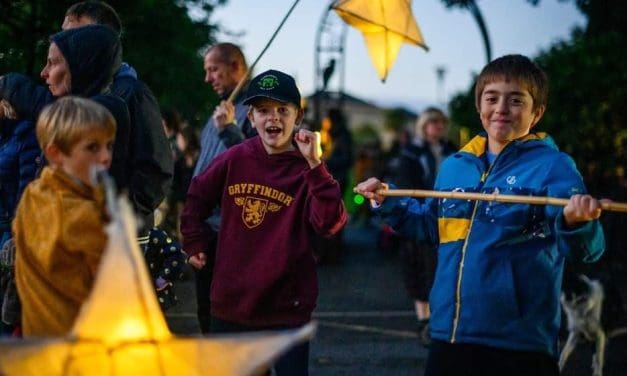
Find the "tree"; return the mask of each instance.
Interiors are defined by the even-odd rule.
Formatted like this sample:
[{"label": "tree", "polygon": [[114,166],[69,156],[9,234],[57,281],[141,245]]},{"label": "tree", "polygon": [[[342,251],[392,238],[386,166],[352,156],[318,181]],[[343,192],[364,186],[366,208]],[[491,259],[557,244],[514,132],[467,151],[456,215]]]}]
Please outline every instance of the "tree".
[{"label": "tree", "polygon": [[[227,0],[138,0],[134,1],[110,0],[109,4],[117,10],[123,22],[123,35],[124,59],[136,69],[141,79],[150,86],[162,107],[176,109],[192,121],[204,121],[218,98],[203,82],[202,50],[213,41],[218,27],[209,23],[209,17],[216,7],[224,4]],[[25,73],[37,80],[47,54],[48,36],[60,30],[60,26],[66,9],[78,0],[64,0],[50,1],[34,0],[28,1],[0,0],[0,74],[12,71]],[[189,16],[192,9],[194,17]]]},{"label": "tree", "polygon": [[541,127],[552,134],[562,149],[573,156],[585,175],[590,189],[601,193],[608,188],[603,186],[613,179],[625,163],[625,148],[627,144],[627,112],[624,105],[627,101],[627,58],[624,48],[616,48],[625,43],[625,38],[614,32],[591,36],[577,33],[571,41],[560,43],[538,56],[535,60],[548,72],[550,79],[549,105]]},{"label": "tree", "polygon": [[[467,10],[470,12],[478,26],[483,40],[486,57],[486,61],[489,62],[492,60],[492,52],[488,29],[481,11],[477,4],[476,0],[441,0],[447,8],[458,8]],[[534,6],[538,4],[539,0],[528,0],[526,1]],[[586,2],[586,0],[576,0],[580,2]]]},{"label": "tree", "polygon": [[399,132],[404,130],[407,123],[416,118],[416,115],[410,112],[403,108],[398,108],[388,109],[384,111],[384,129],[394,132]]}]

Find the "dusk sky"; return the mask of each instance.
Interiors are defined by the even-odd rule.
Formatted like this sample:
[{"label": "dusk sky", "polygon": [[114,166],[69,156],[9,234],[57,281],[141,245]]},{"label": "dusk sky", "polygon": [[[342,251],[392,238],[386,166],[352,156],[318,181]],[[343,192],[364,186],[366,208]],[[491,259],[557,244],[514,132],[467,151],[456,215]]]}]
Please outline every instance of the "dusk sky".
[{"label": "dusk sky", "polygon": [[[349,28],[346,43],[345,92],[385,106],[402,105],[417,112],[428,104],[436,104],[469,87],[473,74],[479,72],[486,62],[484,45],[477,25],[469,12],[456,9],[446,9],[441,0],[414,0],[412,4],[414,16],[429,48],[428,52],[416,46],[404,45],[385,83],[381,83],[371,63],[361,35],[356,29]],[[491,38],[493,58],[510,53],[520,53],[533,57],[559,40],[567,40],[574,26],[584,26],[586,20],[574,5],[574,1],[542,0],[536,8],[524,0],[477,0],[478,5],[483,14]],[[268,69],[277,69],[293,75],[304,95],[311,94],[315,88],[314,79],[315,41],[319,24],[330,2],[325,0],[300,0],[290,17],[272,44],[260,60],[255,69],[256,74]],[[234,42],[242,46],[249,63],[255,60],[295,0],[230,0],[226,6],[220,8],[213,14],[212,21],[239,35],[221,33],[218,40]],[[435,69],[440,66],[447,70],[442,86],[438,86]],[[330,88],[338,87],[338,72],[331,79]],[[329,16],[337,18],[335,24],[341,23],[334,13]]]}]

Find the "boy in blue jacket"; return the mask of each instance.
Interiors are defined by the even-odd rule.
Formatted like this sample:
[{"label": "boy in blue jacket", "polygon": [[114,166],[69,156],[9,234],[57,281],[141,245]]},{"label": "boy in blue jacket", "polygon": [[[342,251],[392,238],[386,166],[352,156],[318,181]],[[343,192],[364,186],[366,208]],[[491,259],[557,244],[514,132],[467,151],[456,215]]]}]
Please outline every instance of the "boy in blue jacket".
[{"label": "boy in blue jacket", "polygon": [[432,343],[426,367],[426,375],[558,375],[557,357],[560,320],[559,297],[565,258],[572,258],[590,262],[596,261],[604,251],[603,231],[598,220],[602,210],[599,201],[586,194],[582,178],[570,157],[559,151],[549,136],[532,130],[546,109],[548,85],[545,73],[525,56],[507,55],[493,61],[482,70],[475,88],[476,105],[484,130],[459,151],[445,160],[436,179],[435,190],[571,198],[565,207],[430,198],[423,204],[412,198],[386,198],[374,192],[388,186],[374,177],[360,183],[355,190],[371,200],[373,208],[396,230],[407,237],[438,244],[438,262],[434,284],[430,295]]}]

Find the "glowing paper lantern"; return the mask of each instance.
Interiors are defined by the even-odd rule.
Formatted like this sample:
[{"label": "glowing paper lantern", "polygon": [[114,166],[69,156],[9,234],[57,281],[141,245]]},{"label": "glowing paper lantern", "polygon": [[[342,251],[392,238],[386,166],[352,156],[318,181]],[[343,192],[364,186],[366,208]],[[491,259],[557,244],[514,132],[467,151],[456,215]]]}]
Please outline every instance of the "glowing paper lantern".
[{"label": "glowing paper lantern", "polygon": [[176,337],[169,331],[156,297],[143,257],[136,241],[135,223],[130,206],[125,198],[121,198],[109,208],[113,218],[107,229],[109,240],[90,296],[83,306],[71,332],[63,338],[46,338],[6,339],[0,341],[0,374],[9,376],[46,375],[93,375],[97,376],[148,375],[176,376],[187,375],[249,375],[258,373],[269,367],[279,356],[293,345],[311,338],[315,329],[315,324],[311,323],[298,330],[205,337]]},{"label": "glowing paper lantern", "polygon": [[380,78],[384,82],[398,55],[401,45],[405,43],[416,45],[428,50],[425,44],[412,12],[410,0],[337,0],[330,6],[345,22],[359,30],[363,36],[372,62]]}]

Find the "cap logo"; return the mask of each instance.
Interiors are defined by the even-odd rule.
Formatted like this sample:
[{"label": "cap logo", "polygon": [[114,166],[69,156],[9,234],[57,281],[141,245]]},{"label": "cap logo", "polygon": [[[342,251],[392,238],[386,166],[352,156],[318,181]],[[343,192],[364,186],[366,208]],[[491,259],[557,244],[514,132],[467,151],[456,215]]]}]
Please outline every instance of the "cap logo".
[{"label": "cap logo", "polygon": [[258,82],[259,89],[264,90],[273,90],[279,86],[279,81],[277,77],[273,75],[269,74],[260,78]]}]

